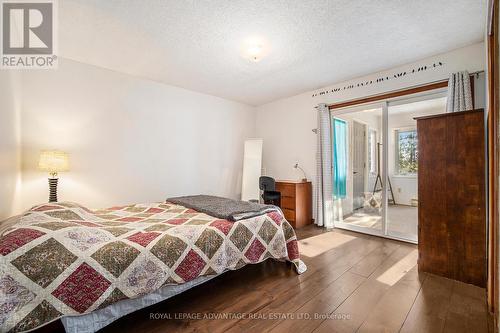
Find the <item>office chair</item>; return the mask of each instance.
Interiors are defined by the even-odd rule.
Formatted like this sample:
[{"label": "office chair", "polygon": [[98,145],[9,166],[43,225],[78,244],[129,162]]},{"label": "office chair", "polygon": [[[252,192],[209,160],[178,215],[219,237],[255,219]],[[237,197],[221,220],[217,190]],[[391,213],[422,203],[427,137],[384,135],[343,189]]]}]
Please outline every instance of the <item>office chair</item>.
[{"label": "office chair", "polygon": [[275,182],[274,178],[265,176],[261,176],[259,179],[259,188],[263,191],[262,196],[262,198],[265,204],[270,204],[275,205],[279,207],[280,205],[281,197],[281,193],[275,190]]}]

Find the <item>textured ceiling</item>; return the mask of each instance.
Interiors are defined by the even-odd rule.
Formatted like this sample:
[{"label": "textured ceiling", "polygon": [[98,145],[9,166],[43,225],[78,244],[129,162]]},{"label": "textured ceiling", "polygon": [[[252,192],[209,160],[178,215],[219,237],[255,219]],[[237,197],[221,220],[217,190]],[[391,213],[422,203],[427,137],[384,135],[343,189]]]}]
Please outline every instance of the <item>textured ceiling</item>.
[{"label": "textured ceiling", "polygon": [[[59,5],[59,51],[61,56],[82,62],[253,105],[257,105],[318,88],[341,81],[400,65],[483,40],[486,14],[486,0],[357,0],[281,0],[225,0],[60,0]],[[242,55],[247,38],[259,37],[267,55],[259,63],[251,62]]]}]

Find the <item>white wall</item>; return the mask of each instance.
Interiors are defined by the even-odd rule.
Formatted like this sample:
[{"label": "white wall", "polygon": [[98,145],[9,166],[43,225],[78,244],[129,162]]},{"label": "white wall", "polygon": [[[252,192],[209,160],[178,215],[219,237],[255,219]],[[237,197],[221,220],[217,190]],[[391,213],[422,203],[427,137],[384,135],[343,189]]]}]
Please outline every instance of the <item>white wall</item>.
[{"label": "white wall", "polygon": [[[309,92],[276,101],[257,107],[257,118],[256,135],[264,139],[263,167],[267,175],[280,179],[299,179],[300,175],[293,172],[292,166],[295,161],[299,162],[306,171],[308,178],[312,180],[314,187],[315,173],[316,136],[311,130],[317,127],[317,120],[315,106],[321,103],[331,104],[423,84],[449,78],[450,73],[463,70],[471,72],[485,70],[484,43],[479,43],[473,45],[382,72],[376,73]],[[442,66],[415,73],[408,74],[398,79],[391,79],[378,83],[358,86],[358,83],[374,81],[381,77],[394,77],[396,73],[410,72],[412,69],[441,62]],[[351,85],[355,88],[342,89]],[[322,94],[325,90],[330,92]]]},{"label": "white wall", "polygon": [[19,105],[20,96],[14,91],[19,91],[17,76],[14,72],[6,71],[0,72],[0,220],[9,217],[16,210],[17,200],[17,189],[19,182],[19,124],[20,104]]},{"label": "white wall", "polygon": [[23,174],[22,205],[24,209],[48,199],[47,175],[36,169],[39,150],[56,148],[70,153],[70,172],[60,174],[59,199],[78,202],[89,207],[104,207],[112,205],[142,202],[162,201],[171,196],[205,193],[238,198],[241,190],[241,176],[244,140],[255,135],[255,113],[253,107],[139,78],[60,58],[59,69],[47,71],[25,71],[22,78],[23,100],[22,127],[22,170]]},{"label": "white wall", "polygon": [[[451,73],[459,71],[467,70],[471,73],[485,70],[485,44],[481,42],[431,57],[423,59],[419,61],[383,71],[335,84],[309,92],[309,99],[313,102],[312,105],[316,105],[319,103],[333,103],[350,100],[354,100],[362,97],[375,95],[389,91],[393,91],[437,81],[448,79]],[[382,77],[383,81],[377,83],[376,81]],[[426,70],[418,70],[427,66]]]},{"label": "white wall", "polygon": [[263,165],[264,173],[279,179],[290,179],[297,180],[304,177],[292,167],[297,161],[305,171],[308,179],[314,178],[316,149],[316,134],[311,131],[317,127],[315,111],[309,100],[310,94],[306,93],[264,105],[257,108],[256,123],[256,136],[264,139],[263,150]]}]

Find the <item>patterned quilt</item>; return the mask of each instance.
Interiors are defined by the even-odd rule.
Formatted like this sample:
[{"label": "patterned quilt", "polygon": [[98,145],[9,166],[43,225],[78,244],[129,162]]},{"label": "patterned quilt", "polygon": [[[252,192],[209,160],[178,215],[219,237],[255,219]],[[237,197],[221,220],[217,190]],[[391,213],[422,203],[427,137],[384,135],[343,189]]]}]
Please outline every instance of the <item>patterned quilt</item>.
[{"label": "patterned quilt", "polygon": [[261,262],[269,258],[292,261],[300,274],[306,268],[299,258],[297,238],[293,229],[279,212],[273,212],[236,222],[218,219],[182,206],[167,202],[150,204],[139,204],[93,211],[73,203],[44,204],[34,207],[25,213],[16,224],[5,231],[0,237],[0,332],[31,330],[63,316],[84,314],[107,306],[122,299],[133,298],[149,293],[169,284],[181,284],[201,276],[216,275],[228,270],[235,270],[247,264]]}]

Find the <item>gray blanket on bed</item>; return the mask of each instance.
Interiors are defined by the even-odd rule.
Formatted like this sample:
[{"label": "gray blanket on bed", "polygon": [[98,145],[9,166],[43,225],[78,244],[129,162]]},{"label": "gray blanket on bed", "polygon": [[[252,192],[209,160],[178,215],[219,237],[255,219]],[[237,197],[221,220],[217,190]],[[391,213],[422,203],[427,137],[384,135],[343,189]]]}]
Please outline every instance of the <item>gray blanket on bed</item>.
[{"label": "gray blanket on bed", "polygon": [[261,204],[235,200],[215,196],[203,195],[195,195],[193,196],[187,196],[170,198],[166,201],[176,204],[178,204],[215,217],[232,221],[236,221],[261,215],[273,211],[281,211],[278,207],[271,205],[265,205]]}]

